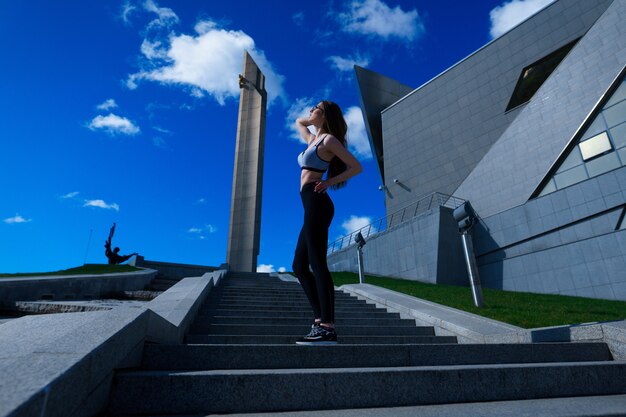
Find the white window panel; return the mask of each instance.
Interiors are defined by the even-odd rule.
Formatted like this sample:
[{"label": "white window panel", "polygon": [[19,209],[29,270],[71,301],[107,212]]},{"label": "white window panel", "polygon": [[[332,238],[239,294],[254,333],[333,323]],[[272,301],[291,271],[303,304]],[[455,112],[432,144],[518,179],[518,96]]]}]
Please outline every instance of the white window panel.
[{"label": "white window panel", "polygon": [[603,132],[589,139],[579,143],[580,150],[584,161],[586,161],[611,150],[612,150],[612,147],[606,132]]}]

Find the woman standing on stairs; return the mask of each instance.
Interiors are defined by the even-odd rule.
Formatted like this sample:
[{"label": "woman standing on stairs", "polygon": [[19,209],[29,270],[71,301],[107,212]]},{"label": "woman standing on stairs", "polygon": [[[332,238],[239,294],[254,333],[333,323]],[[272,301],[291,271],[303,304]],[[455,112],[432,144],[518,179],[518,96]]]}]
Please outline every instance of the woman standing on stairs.
[{"label": "woman standing on stairs", "polygon": [[[307,148],[297,157],[301,170],[300,193],[304,209],[304,223],[299,236],[292,268],[302,286],[314,312],[315,318],[309,334],[299,339],[296,343],[307,345],[325,345],[337,343],[334,318],[334,285],[327,263],[326,257],[328,241],[328,230],[334,214],[334,206],[327,192],[327,188],[337,189],[343,187],[348,179],[360,173],[362,168],[357,159],[348,151],[346,138],[347,126],[340,108],[335,102],[323,101],[310,110],[309,117],[296,119],[296,126],[302,139],[307,143]],[[315,126],[316,134],[311,133],[308,126]],[[327,177],[322,178],[327,170]]]}]

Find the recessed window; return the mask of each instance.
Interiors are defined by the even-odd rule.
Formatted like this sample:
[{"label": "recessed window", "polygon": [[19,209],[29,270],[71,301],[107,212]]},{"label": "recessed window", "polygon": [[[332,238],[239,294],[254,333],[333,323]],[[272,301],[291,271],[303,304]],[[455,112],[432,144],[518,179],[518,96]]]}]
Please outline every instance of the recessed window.
[{"label": "recessed window", "polygon": [[599,134],[589,139],[584,141],[579,144],[580,150],[584,161],[587,161],[612,150],[612,146],[605,131]]},{"label": "recessed window", "polygon": [[609,87],[605,96],[597,109],[592,110],[593,118],[586,122],[587,127],[573,138],[559,161],[544,180],[541,187],[533,193],[534,197],[545,195],[555,191],[621,167],[626,167],[626,67],[624,67],[615,83]]},{"label": "recessed window", "polygon": [[530,100],[535,93],[552,73],[577,42],[578,39],[553,52],[523,69],[517,83],[506,109],[508,111]]}]

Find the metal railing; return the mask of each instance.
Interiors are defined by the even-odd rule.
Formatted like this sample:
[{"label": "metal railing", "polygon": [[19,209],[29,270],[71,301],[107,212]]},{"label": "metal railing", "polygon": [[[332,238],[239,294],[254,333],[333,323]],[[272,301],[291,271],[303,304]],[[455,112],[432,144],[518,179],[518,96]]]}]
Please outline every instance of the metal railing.
[{"label": "metal railing", "polygon": [[465,200],[438,192],[434,192],[421,198],[408,206],[393,213],[336,240],[329,244],[327,250],[327,254],[331,254],[335,252],[350,246],[356,243],[354,239],[359,231],[365,239],[383,231],[389,229],[398,225],[428,211],[432,208],[441,206],[454,209],[463,204]]}]

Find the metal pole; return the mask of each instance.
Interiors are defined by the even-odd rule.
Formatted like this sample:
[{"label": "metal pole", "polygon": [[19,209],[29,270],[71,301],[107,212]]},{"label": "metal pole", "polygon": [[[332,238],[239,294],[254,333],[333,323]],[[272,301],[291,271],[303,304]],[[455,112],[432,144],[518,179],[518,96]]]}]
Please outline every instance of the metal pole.
[{"label": "metal pole", "polygon": [[361,247],[357,245],[357,256],[358,260],[359,278],[359,283],[362,284],[364,283],[364,273],[363,260],[362,247]]},{"label": "metal pole", "polygon": [[484,305],[481,285],[478,270],[476,263],[471,236],[466,230],[460,235],[462,236],[463,250],[467,268],[471,286],[474,303],[476,307],[483,307]]}]

